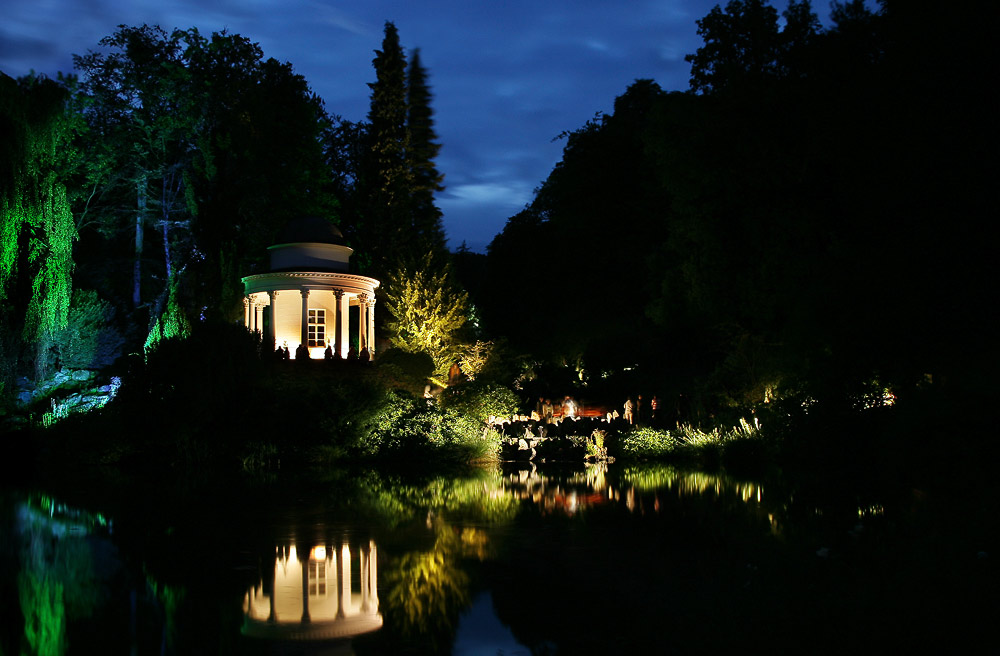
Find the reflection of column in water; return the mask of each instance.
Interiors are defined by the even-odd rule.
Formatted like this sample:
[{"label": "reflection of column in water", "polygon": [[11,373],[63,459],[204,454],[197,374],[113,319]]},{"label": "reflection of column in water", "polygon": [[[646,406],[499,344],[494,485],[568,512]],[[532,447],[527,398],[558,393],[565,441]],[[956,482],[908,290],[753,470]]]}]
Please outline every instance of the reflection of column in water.
[{"label": "reflection of column in water", "polygon": [[344,544],[341,550],[343,562],[341,572],[343,576],[341,580],[341,591],[343,602],[342,608],[346,607],[344,612],[353,611],[353,605],[351,599],[351,555],[349,545]]},{"label": "reflection of column in water", "polygon": [[273,624],[277,621],[276,613],[275,609],[276,599],[275,587],[276,579],[277,562],[275,561],[270,568],[270,586],[268,623]]},{"label": "reflection of column in water", "polygon": [[368,614],[374,614],[378,613],[377,578],[376,547],[372,540],[367,545],[359,549],[359,555],[361,559],[361,612]]},{"label": "reflection of column in water", "polygon": [[310,621],[309,610],[309,588],[308,573],[309,567],[308,556],[307,554],[305,562],[300,560],[299,563],[302,570],[302,607],[303,607],[301,619],[302,623],[307,623]]},{"label": "reflection of column in water", "polygon": [[369,596],[370,612],[377,615],[379,607],[379,601],[377,593],[377,549],[373,540],[369,540],[369,551],[370,591]]},{"label": "reflection of column in water", "polygon": [[362,613],[369,613],[369,589],[370,585],[369,574],[369,549],[362,546],[359,550],[359,556],[361,560],[360,569],[360,581],[361,609]]},{"label": "reflection of column in water", "polygon": [[344,580],[343,547],[338,544],[336,551],[337,594],[337,611],[336,618],[345,618],[343,580]]}]

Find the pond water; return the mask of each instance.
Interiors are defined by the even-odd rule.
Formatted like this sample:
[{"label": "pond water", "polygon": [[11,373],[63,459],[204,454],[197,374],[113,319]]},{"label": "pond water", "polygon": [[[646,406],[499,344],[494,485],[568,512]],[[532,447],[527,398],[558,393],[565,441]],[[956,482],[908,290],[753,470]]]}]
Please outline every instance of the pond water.
[{"label": "pond water", "polygon": [[688,471],[664,465],[527,466],[502,465],[440,476],[343,471],[233,479],[180,480],[163,476],[126,477],[110,471],[84,481],[66,477],[44,489],[27,485],[6,488],[2,498],[2,654],[122,653],[143,654],[508,654],[655,653],[896,651],[985,640],[998,608],[995,570],[990,552],[995,522],[974,521],[979,511],[963,512],[919,489],[863,491]]}]

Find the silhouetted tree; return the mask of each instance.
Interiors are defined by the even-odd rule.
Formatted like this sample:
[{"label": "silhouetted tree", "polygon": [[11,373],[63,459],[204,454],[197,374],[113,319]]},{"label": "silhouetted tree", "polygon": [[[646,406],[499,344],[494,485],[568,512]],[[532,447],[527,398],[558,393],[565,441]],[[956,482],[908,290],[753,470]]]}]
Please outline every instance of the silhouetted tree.
[{"label": "silhouetted tree", "polygon": [[762,84],[776,77],[779,72],[778,58],[781,50],[777,11],[764,0],[730,0],[723,11],[717,4],[704,18],[697,21],[698,32],[705,44],[694,54],[685,56],[685,60],[692,64],[690,85],[693,92],[718,92]]},{"label": "silhouetted tree", "polygon": [[369,118],[370,153],[366,165],[363,191],[367,196],[365,209],[359,218],[364,224],[365,248],[375,260],[375,269],[396,264],[402,245],[411,237],[410,230],[412,175],[407,158],[409,139],[407,126],[406,81],[406,60],[400,44],[397,29],[393,23],[386,21],[382,49],[377,51],[373,63],[376,74],[376,82],[368,84],[372,91]]},{"label": "silhouetted tree", "polygon": [[412,207],[413,238],[418,248],[441,253],[445,251],[445,236],[441,221],[441,212],[434,202],[434,193],[443,191],[442,181],[443,177],[437,169],[434,161],[440,149],[434,129],[431,105],[431,94],[427,82],[427,73],[420,61],[419,48],[411,54],[407,78],[407,126],[409,135],[407,155],[412,181],[411,201]]}]

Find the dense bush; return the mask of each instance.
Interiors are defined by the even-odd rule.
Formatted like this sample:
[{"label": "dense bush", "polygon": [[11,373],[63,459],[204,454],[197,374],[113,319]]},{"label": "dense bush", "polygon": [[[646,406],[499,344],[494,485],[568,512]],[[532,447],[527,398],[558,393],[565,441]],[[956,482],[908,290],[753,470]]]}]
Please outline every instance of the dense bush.
[{"label": "dense bush", "polygon": [[423,399],[416,399],[399,390],[386,391],[379,403],[372,407],[361,423],[360,455],[370,456],[401,457],[423,454],[456,460],[482,459],[495,456],[499,447],[499,435],[494,431],[485,428],[485,423],[454,408],[441,408]]},{"label": "dense bush", "polygon": [[110,304],[99,298],[95,291],[78,289],[74,291],[70,305],[67,325],[53,335],[58,352],[61,366],[73,369],[97,369],[111,365],[121,353],[124,338],[115,325],[113,308]]},{"label": "dense bush", "polygon": [[469,416],[485,424],[491,416],[509,416],[515,413],[519,406],[519,400],[512,390],[502,385],[495,383],[481,383],[477,381],[451,387],[446,390],[442,398],[444,406]]}]

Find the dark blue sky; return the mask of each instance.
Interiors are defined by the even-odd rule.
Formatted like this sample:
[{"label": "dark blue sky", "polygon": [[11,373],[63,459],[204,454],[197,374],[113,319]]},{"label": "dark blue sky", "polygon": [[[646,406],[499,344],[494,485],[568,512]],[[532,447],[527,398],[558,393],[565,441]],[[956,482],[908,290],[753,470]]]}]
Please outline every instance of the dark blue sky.
[{"label": "dark blue sky", "polygon": [[[522,209],[559,159],[563,143],[552,138],[581,126],[598,111],[611,112],[614,99],[636,78],[653,78],[666,90],[682,90],[688,87],[689,65],[682,59],[700,46],[695,23],[717,3],[710,0],[68,0],[4,0],[0,18],[0,71],[16,77],[33,70],[50,75],[72,70],[72,54],[85,52],[120,25],[158,24],[165,29],[196,27],[204,34],[226,29],[260,43],[266,56],[290,62],[324,100],[329,111],[355,121],[366,118],[374,52],[380,46],[386,19],[396,23],[404,49],[419,48],[432,87],[436,126],[442,148],[437,162],[447,188],[437,197],[452,248],[464,241],[481,252],[510,216]],[[815,3],[822,19],[827,12],[826,3]],[[784,0],[772,3],[783,11]]]}]

